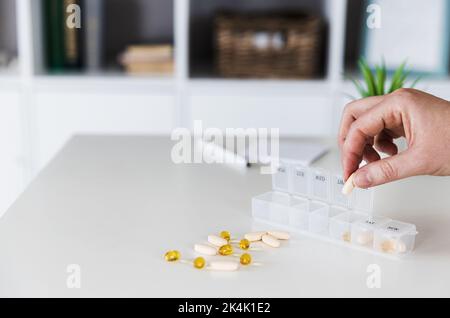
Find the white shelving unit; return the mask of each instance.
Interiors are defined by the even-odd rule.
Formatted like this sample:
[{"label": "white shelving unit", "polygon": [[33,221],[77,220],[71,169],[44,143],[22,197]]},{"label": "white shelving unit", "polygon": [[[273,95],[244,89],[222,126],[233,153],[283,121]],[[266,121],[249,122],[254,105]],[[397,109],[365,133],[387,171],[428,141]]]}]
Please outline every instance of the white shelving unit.
[{"label": "white shelving unit", "polygon": [[[0,73],[0,145],[2,149],[0,214],[73,134],[170,134],[173,128],[180,126],[191,127],[194,120],[203,120],[204,127],[257,127],[280,128],[281,135],[298,136],[332,136],[336,130],[340,112],[346,101],[345,93],[354,93],[352,86],[343,79],[344,66],[347,0],[284,0],[280,3],[291,2],[300,7],[319,8],[328,25],[326,73],[323,79],[302,81],[288,80],[250,80],[242,79],[230,80],[204,76],[191,76],[190,39],[190,21],[192,6],[197,0],[173,0],[173,35],[176,69],[173,77],[130,77],[118,72],[107,72],[94,75],[85,74],[71,75],[51,75],[44,73],[40,3],[36,0],[16,0],[15,6],[19,68],[16,72]],[[443,80],[424,85],[432,88],[432,92],[450,98],[450,81]],[[248,6],[256,5],[255,0],[227,1],[237,6],[245,2]],[[3,193],[6,189],[9,193],[4,200]],[[277,0],[268,0],[273,4],[279,4]]]}]

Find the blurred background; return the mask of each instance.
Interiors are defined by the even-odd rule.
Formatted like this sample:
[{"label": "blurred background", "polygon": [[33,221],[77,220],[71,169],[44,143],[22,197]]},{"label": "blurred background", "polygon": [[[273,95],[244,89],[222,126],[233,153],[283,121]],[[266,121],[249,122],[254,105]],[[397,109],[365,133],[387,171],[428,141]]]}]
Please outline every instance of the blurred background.
[{"label": "blurred background", "polygon": [[[68,140],[75,134],[145,135],[169,135],[175,127],[192,127],[193,120],[203,120],[203,127],[258,127],[279,128],[282,136],[334,137],[343,107],[356,93],[349,76],[358,77],[356,67],[359,57],[364,56],[371,66],[385,59],[388,69],[392,70],[406,60],[412,73],[424,76],[417,87],[450,100],[449,60],[450,18],[450,0],[128,0],[0,0],[0,215]],[[64,9],[75,4],[81,8],[81,28],[69,28],[65,22],[71,15]]]}]

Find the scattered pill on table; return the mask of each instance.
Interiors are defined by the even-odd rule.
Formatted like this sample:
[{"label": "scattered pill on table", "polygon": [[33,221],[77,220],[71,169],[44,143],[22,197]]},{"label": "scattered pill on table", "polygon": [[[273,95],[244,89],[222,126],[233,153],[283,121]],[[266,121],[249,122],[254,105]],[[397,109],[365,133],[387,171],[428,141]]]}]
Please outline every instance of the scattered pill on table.
[{"label": "scattered pill on table", "polygon": [[233,248],[230,244],[226,244],[222,246],[221,246],[218,251],[220,255],[224,256],[228,256],[233,254]]},{"label": "scattered pill on table", "polygon": [[222,238],[228,241],[230,241],[231,237],[231,235],[229,231],[221,231],[220,236]]},{"label": "scattered pill on table", "polygon": [[204,268],[206,264],[206,260],[202,257],[199,257],[195,258],[193,262],[193,266],[198,269],[202,269]]},{"label": "scattered pill on table", "polygon": [[229,244],[227,243],[229,242],[225,239],[221,237],[214,235],[208,235],[208,242],[213,245],[219,247]]},{"label": "scattered pill on table", "polygon": [[247,250],[249,249],[251,244],[249,240],[244,238],[245,239],[242,239],[239,243],[239,247],[243,250]]},{"label": "scattered pill on table", "polygon": [[217,248],[208,245],[202,244],[195,244],[194,247],[194,251],[195,251],[201,254],[211,256],[217,255]]},{"label": "scattered pill on table", "polygon": [[181,256],[180,252],[176,250],[169,250],[171,251],[166,252],[164,257],[167,262],[174,262],[180,260]]},{"label": "scattered pill on table", "polygon": [[280,241],[276,238],[268,234],[266,234],[262,236],[262,241],[267,245],[271,247],[277,248],[280,247]]},{"label": "scattered pill on table", "polygon": [[246,253],[245,253],[240,256],[240,263],[245,266],[250,265],[252,261],[252,258],[250,254]]},{"label": "scattered pill on table", "polygon": [[288,232],[278,231],[268,231],[268,234],[276,238],[276,239],[283,240],[289,240],[290,238],[290,234]]},{"label": "scattered pill on table", "polygon": [[208,269],[212,270],[221,271],[235,271],[239,269],[239,263],[235,261],[213,261],[209,263]]},{"label": "scattered pill on table", "polygon": [[267,232],[263,232],[262,231],[258,232],[254,232],[248,233],[244,235],[244,238],[250,241],[250,242],[261,241],[263,235],[267,234]]}]

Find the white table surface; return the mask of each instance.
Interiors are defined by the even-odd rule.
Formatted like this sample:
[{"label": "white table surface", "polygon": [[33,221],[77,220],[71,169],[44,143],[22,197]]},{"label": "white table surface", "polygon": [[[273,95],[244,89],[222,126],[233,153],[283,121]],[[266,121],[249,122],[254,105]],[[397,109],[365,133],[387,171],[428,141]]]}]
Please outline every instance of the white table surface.
[{"label": "white table surface", "polygon": [[[296,237],[281,248],[253,253],[254,259],[264,264],[229,273],[221,273],[196,270],[185,264],[168,264],[163,261],[164,251],[177,248],[188,258],[193,257],[192,248],[194,243],[204,241],[207,235],[225,229],[240,235],[254,228],[251,216],[251,197],[271,189],[270,176],[260,174],[256,166],[242,173],[224,166],[212,165],[174,165],[170,159],[171,142],[168,138],[136,137],[75,137],[42,172],[0,220],[0,296],[43,296],[72,297],[94,296],[209,297],[290,297],[313,296],[450,296],[450,178],[419,177],[376,188],[375,212],[417,225],[419,232],[415,253],[405,260],[397,261],[305,237]],[[81,289],[69,289],[66,285],[68,264],[79,264],[81,269]],[[366,284],[368,264],[378,264],[381,269],[381,289],[369,289]],[[338,153],[332,152],[316,164],[326,167],[339,166]]]}]

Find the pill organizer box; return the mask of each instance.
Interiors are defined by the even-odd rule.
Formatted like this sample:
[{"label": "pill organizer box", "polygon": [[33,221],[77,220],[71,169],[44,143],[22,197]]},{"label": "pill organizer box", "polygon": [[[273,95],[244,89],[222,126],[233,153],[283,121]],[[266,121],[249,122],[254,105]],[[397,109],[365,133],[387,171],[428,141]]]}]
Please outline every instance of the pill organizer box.
[{"label": "pill organizer box", "polygon": [[256,196],[252,198],[252,215],[256,220],[291,231],[311,236],[366,251],[387,256],[393,256],[397,257],[409,254],[414,248],[415,237],[417,233],[415,225],[392,220],[386,217],[373,215],[373,190],[355,188],[349,196],[343,195],[342,190],[344,183],[342,176],[323,169],[308,167],[292,161],[280,161],[275,168],[275,172],[272,176],[272,191]]}]

